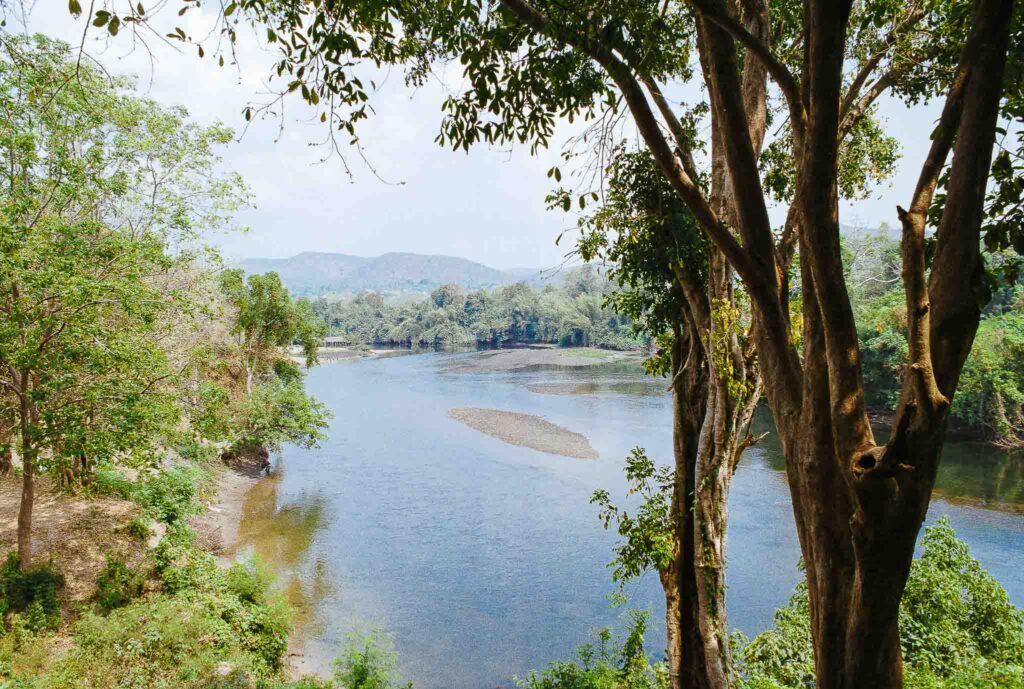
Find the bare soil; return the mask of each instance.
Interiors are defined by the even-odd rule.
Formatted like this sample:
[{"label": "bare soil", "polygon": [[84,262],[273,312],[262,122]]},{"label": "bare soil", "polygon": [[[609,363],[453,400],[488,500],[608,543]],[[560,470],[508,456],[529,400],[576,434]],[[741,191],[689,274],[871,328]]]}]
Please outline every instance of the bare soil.
[{"label": "bare soil", "polygon": [[[120,556],[131,566],[140,566],[145,558],[146,544],[128,533],[127,527],[130,521],[140,513],[139,507],[133,503],[116,498],[75,495],[58,491],[46,477],[37,479],[37,492],[33,517],[33,563],[42,563],[52,559],[57,570],[64,575],[66,585],[61,595],[65,619],[73,605],[88,601],[95,593],[95,582],[100,571],[105,567],[107,554]],[[21,477],[8,476],[0,480],[0,556],[17,548],[16,532],[21,490]]]}]

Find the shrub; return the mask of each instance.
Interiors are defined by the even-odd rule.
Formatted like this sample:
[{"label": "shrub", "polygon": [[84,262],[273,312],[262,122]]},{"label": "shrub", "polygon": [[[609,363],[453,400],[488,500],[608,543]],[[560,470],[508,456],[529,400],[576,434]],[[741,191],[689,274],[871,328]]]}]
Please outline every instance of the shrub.
[{"label": "shrub", "polygon": [[519,689],[668,689],[667,669],[663,663],[651,664],[642,644],[649,615],[646,611],[630,611],[628,634],[620,647],[614,644],[609,630],[605,629],[598,633],[596,643],[585,644],[577,648],[577,660],[556,662],[540,672],[531,672],[526,679],[515,681]]},{"label": "shrub", "polygon": [[129,567],[122,559],[108,555],[106,567],[101,571],[97,579],[96,603],[101,611],[105,613],[124,606],[142,594],[145,580],[145,576],[143,572]]},{"label": "shrub", "polygon": [[121,473],[118,469],[112,466],[101,465],[97,467],[89,487],[94,494],[102,496],[118,497],[126,499],[131,498],[132,484]]},{"label": "shrub", "polygon": [[194,467],[182,464],[168,469],[162,469],[148,476],[133,488],[131,496],[133,500],[145,509],[156,520],[170,524],[198,511],[199,484],[202,479],[202,472]]},{"label": "shrub", "polygon": [[183,523],[174,523],[154,551],[155,571],[162,581],[165,591],[210,611],[226,624],[225,632],[267,671],[276,671],[281,667],[291,626],[290,610],[282,598],[271,593],[272,577],[267,569],[253,562],[239,563],[226,570],[219,567],[211,555],[195,546],[195,532]]},{"label": "shrub", "polygon": [[195,531],[184,522],[175,522],[168,526],[167,532],[153,552],[156,573],[163,583],[165,590],[171,593],[190,590],[204,590],[213,585],[223,577],[212,555],[195,547]]},{"label": "shrub", "polygon": [[190,463],[203,464],[209,464],[216,460],[219,456],[219,451],[214,445],[201,443],[193,438],[190,438],[176,445],[176,450],[180,457]]},{"label": "shrub", "polygon": [[201,603],[180,597],[155,595],[114,611],[104,617],[87,612],[76,626],[75,646],[38,680],[37,684],[48,689],[77,689],[88,686],[94,689],[112,689],[124,687],[163,687],[167,689],[188,689],[213,686],[222,679],[219,670],[222,663],[228,663],[235,672],[264,676],[268,674],[260,660],[247,653],[230,627],[206,600]]},{"label": "shrub", "polygon": [[250,447],[261,446],[272,452],[279,450],[285,442],[305,447],[313,447],[324,438],[323,432],[332,415],[325,405],[308,395],[300,381],[287,381],[274,377],[255,388],[242,404],[243,429],[235,443],[236,447]]},{"label": "shrub", "polygon": [[227,589],[245,603],[266,604],[266,598],[273,581],[273,573],[267,566],[255,559],[251,559],[246,561],[234,563],[226,572],[225,576]]},{"label": "shrub", "polygon": [[946,676],[984,659],[999,664],[1024,664],[1024,612],[1014,606],[997,580],[970,556],[968,546],[957,538],[947,518],[942,518],[936,526],[926,529],[922,556],[915,561],[902,601],[900,616],[901,637],[905,660],[910,664]]},{"label": "shrub", "polygon": [[0,572],[0,613],[12,612],[23,613],[26,626],[34,630],[56,627],[60,620],[60,607],[57,593],[64,585],[64,577],[53,569],[53,562],[42,564],[25,571],[20,571],[20,560],[16,552],[10,552]]},{"label": "shrub", "polygon": [[385,634],[378,628],[365,633],[349,633],[346,645],[335,660],[334,681],[347,689],[392,689],[397,686],[397,657],[391,637]]},{"label": "shrub", "polygon": [[125,528],[128,534],[140,541],[147,541],[152,532],[150,524],[151,519],[144,515],[138,515],[129,522]]}]

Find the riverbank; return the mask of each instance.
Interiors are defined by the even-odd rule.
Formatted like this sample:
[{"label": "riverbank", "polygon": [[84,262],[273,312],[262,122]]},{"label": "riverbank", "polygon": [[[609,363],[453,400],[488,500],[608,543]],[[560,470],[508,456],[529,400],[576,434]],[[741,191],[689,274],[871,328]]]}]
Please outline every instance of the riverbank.
[{"label": "riverbank", "polygon": [[[121,686],[129,675],[143,677],[144,686],[211,686],[215,678],[228,679],[233,687],[292,687],[291,682],[316,672],[306,665],[300,631],[302,614],[288,612],[287,595],[262,565],[235,557],[242,551],[246,495],[276,478],[263,475],[261,458],[255,455],[225,464],[218,461],[168,463],[144,472],[101,470],[86,489],[73,493],[58,489],[48,477],[38,479],[33,528],[34,546],[31,571],[24,580],[8,567],[0,572],[0,605],[5,613],[0,635],[0,687],[9,681],[26,688],[68,689],[79,686]],[[21,477],[13,475],[0,477],[0,546],[5,554],[16,550]],[[32,603],[27,607],[8,597],[13,586]]]},{"label": "riverbank", "polygon": [[[72,495],[57,491],[48,477],[37,478],[33,525],[33,560],[38,563],[52,561],[58,564],[66,584],[58,593],[62,620],[67,623],[73,616],[74,608],[87,602],[95,594],[97,577],[106,565],[108,555],[117,557],[135,569],[146,559],[147,544],[131,534],[130,524],[142,513],[138,504],[116,497],[92,497]],[[13,474],[0,478],[0,552],[3,556],[17,550],[17,525],[22,486],[21,477]]]},{"label": "riverbank", "polygon": [[480,352],[449,367],[447,373],[478,373],[524,371],[565,368],[578,369],[605,364],[639,362],[643,359],[643,353],[593,348],[559,348],[554,346],[495,350]]},{"label": "riverbank", "polygon": [[[277,474],[267,474],[258,456],[244,456],[227,463],[217,476],[213,491],[214,497],[204,512],[191,518],[188,523],[196,530],[198,545],[215,556],[222,567],[228,567],[234,562],[248,544],[246,540],[246,504],[252,494],[280,479]],[[289,635],[284,669],[287,679],[296,680],[307,675],[323,675],[323,669],[315,666],[307,660],[302,624],[307,615],[302,610],[293,610],[294,627]]]}]

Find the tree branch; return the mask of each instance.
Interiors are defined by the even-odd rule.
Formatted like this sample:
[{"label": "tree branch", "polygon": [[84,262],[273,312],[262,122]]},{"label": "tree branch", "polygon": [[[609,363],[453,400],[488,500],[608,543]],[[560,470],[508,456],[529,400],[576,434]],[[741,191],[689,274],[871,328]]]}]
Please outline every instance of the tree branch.
[{"label": "tree branch", "polygon": [[806,128],[807,121],[800,86],[791,72],[771,51],[766,43],[746,29],[737,19],[733,17],[719,0],[690,0],[691,4],[698,10],[701,15],[727,32],[742,45],[758,60],[762,63],[782,92],[790,112],[794,135],[798,143],[802,141]]}]

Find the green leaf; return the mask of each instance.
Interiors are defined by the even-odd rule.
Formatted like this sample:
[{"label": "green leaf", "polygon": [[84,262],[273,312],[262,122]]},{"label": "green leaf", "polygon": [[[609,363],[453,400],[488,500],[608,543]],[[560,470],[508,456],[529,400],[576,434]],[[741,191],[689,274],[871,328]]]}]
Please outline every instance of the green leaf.
[{"label": "green leaf", "polygon": [[78,17],[82,13],[82,8],[78,0],[69,0],[69,11],[73,16]]}]

